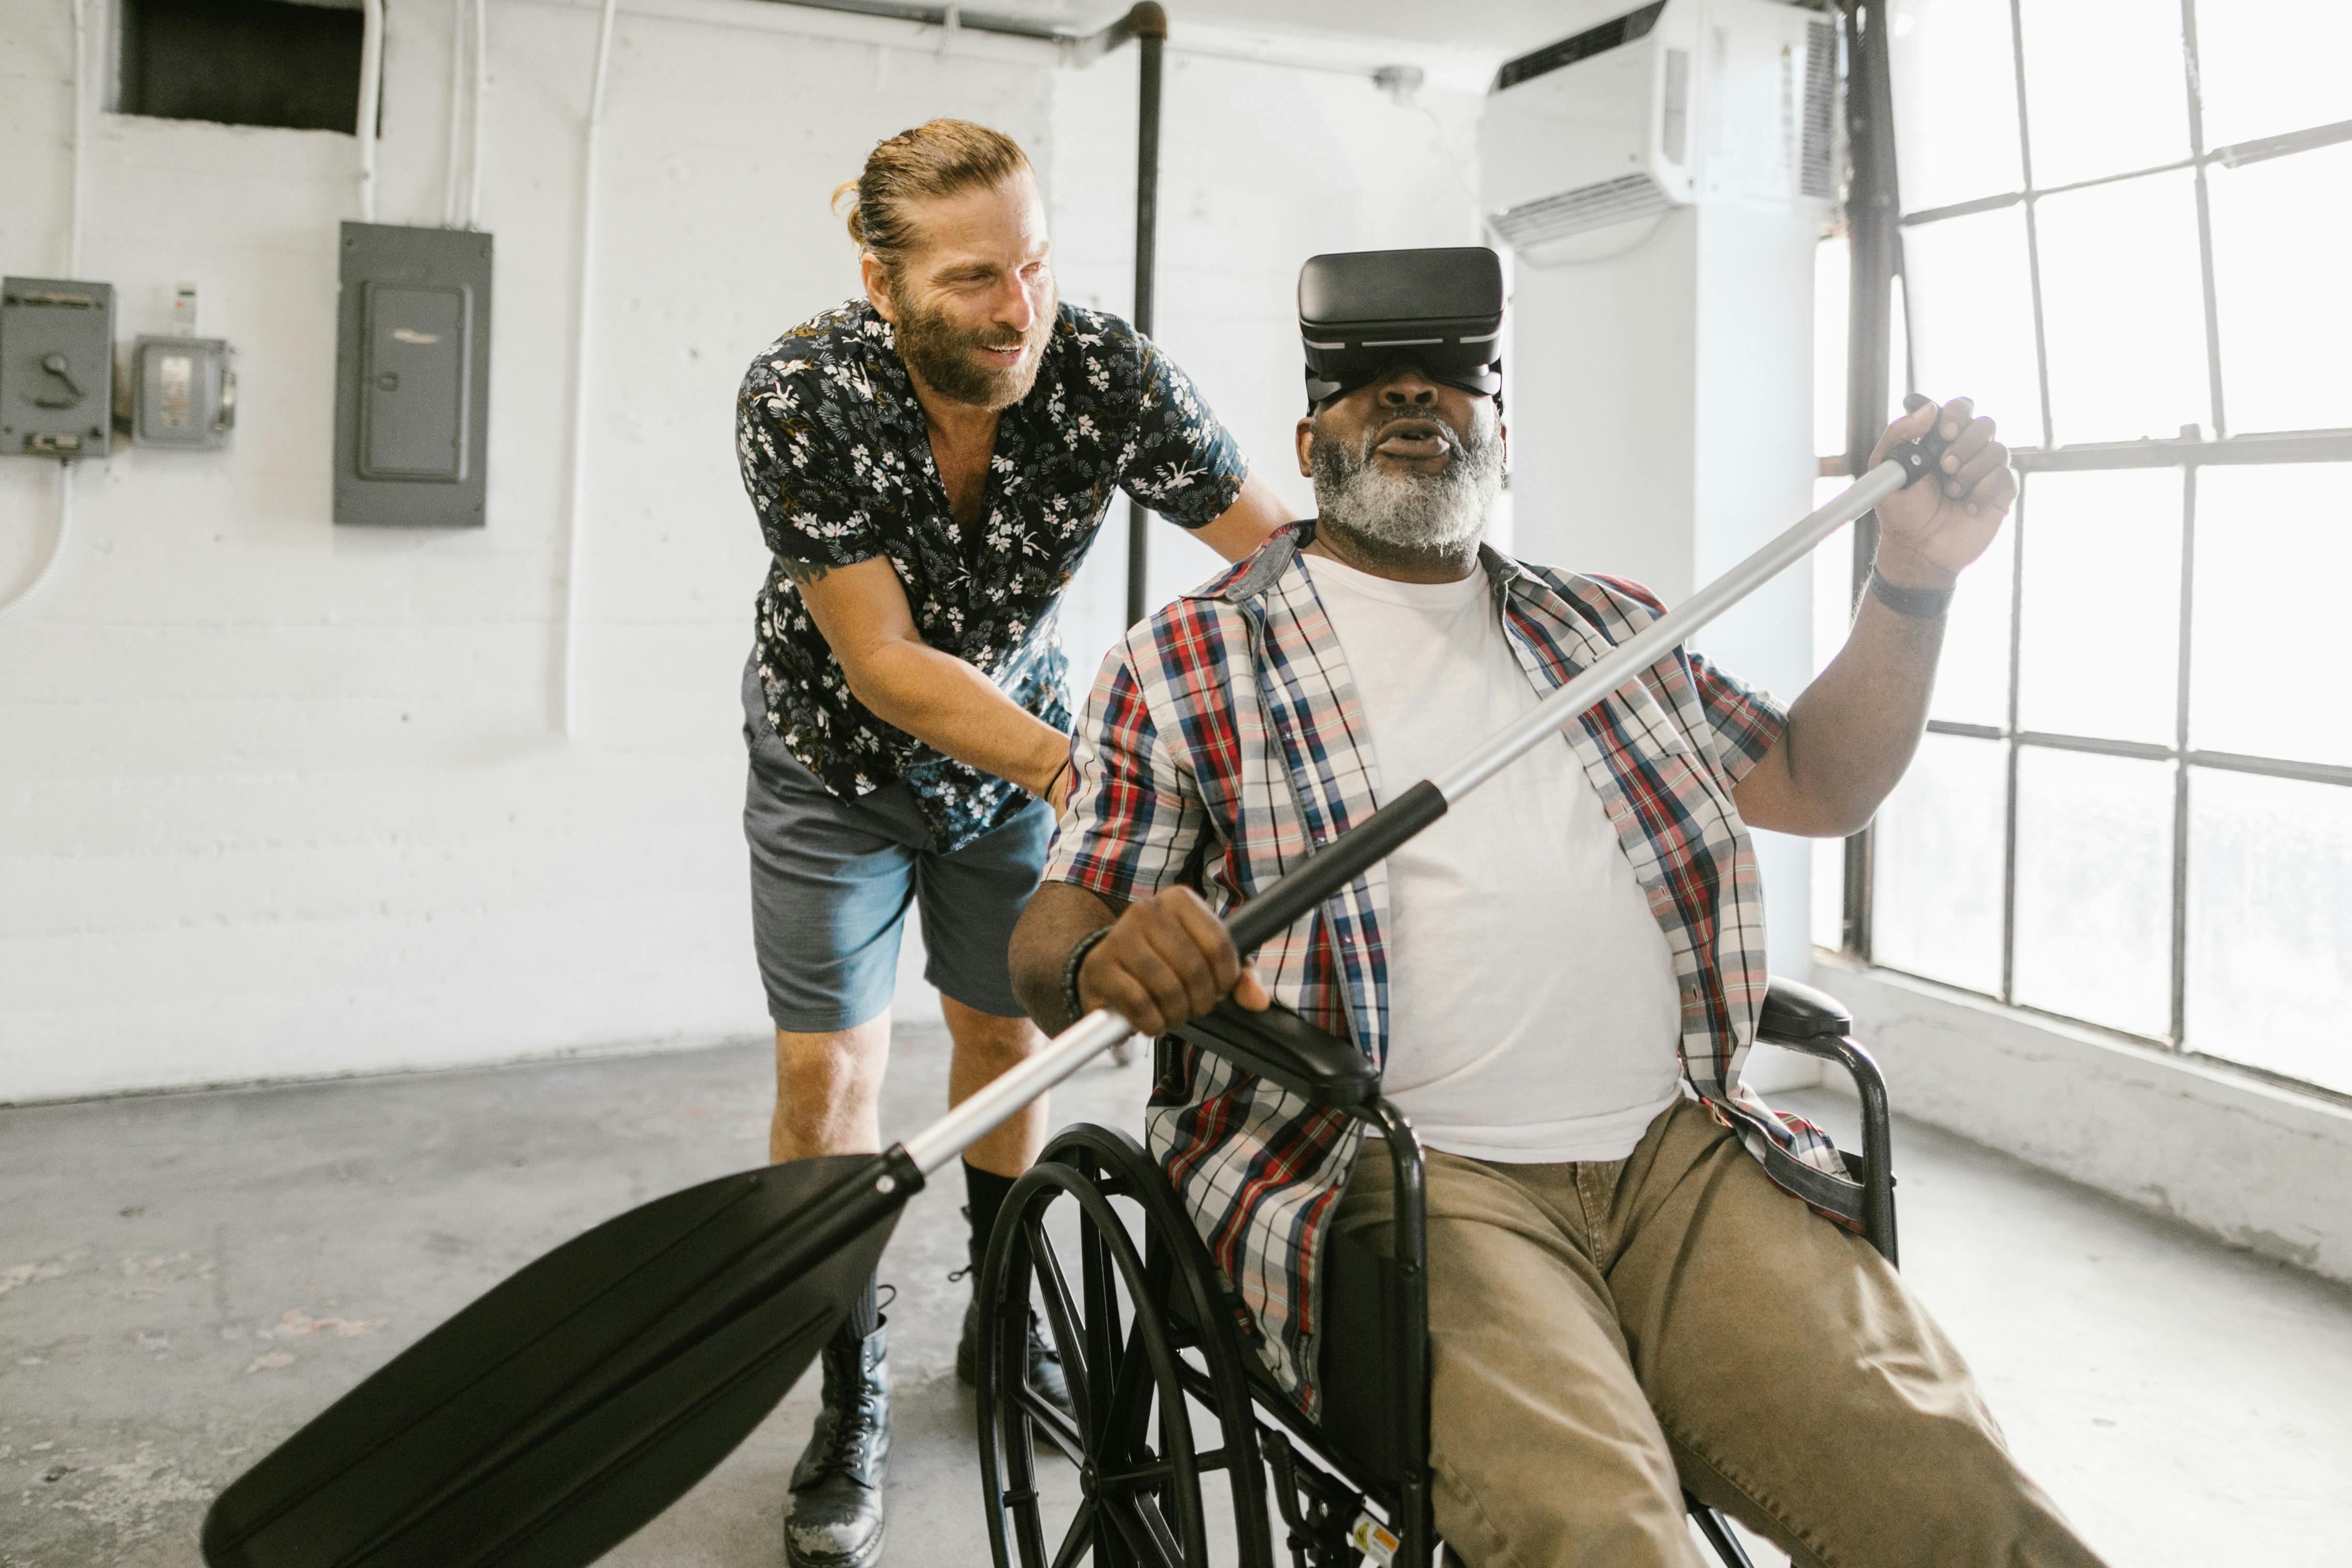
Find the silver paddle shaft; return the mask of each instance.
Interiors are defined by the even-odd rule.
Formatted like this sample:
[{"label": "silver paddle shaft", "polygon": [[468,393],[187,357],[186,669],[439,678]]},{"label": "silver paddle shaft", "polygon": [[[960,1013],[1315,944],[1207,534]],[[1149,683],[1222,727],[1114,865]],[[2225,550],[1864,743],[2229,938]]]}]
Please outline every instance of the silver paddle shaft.
[{"label": "silver paddle shaft", "polygon": [[[1664,616],[1621,644],[1433,783],[1448,803],[1458,800],[1650,667],[1695,633],[1812,551],[1825,538],[1905,487],[1911,477],[1901,463],[1889,459]],[[928,1175],[1134,1031],[1123,1018],[1097,1008],[1056,1036],[1036,1055],[992,1081],[903,1145],[908,1157]]]},{"label": "silver paddle shaft", "polygon": [[928,1175],[1025,1108],[1028,1104],[1073,1074],[1088,1060],[1135,1032],[1124,1019],[1108,1010],[1097,1008],[1054,1037],[1041,1052],[999,1076],[960,1103],[946,1115],[902,1144],[908,1158]]},{"label": "silver paddle shaft", "polygon": [[1807,556],[1824,539],[1905,487],[1910,477],[1901,464],[1889,459],[1685,601],[1609,652],[1446,773],[1431,781],[1449,803],[1458,801],[1546,737],[1559,731],[1790,565]]}]

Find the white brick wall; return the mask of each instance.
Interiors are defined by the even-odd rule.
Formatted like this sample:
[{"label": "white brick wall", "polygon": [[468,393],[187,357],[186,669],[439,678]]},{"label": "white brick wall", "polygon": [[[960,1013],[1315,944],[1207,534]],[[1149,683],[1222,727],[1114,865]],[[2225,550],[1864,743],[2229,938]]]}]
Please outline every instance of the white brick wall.
[{"label": "white brick wall", "polygon": [[[1134,56],[1058,72],[1042,48],[968,37],[942,57],[931,34],[735,0],[638,0],[617,26],[604,145],[583,571],[580,742],[556,734],[579,165],[595,12],[566,0],[495,3],[484,223],[498,235],[488,528],[459,533],[335,530],[329,521],[336,222],[356,216],[354,143],[347,137],[95,115],[81,275],[117,285],[120,338],[163,330],[174,283],[200,285],[204,331],[238,349],[240,429],[225,455],[131,448],[81,470],[76,530],[49,587],[0,624],[0,1100],[451,1064],[766,1029],[747,927],[736,689],[762,554],[731,463],[730,397],[748,355],[777,331],[855,288],[854,261],[824,200],[877,139],[938,112],[979,118],[1020,138],[1049,179],[1070,298],[1126,309],[1131,226]],[[1402,110],[1346,76],[1171,56],[1164,159],[1160,334],[1279,484],[1298,395],[1288,289],[1310,250],[1474,238],[1467,99]],[[0,0],[0,270],[50,275],[63,263],[71,21],[68,0]],[[441,216],[449,10],[429,0],[391,7],[378,218],[432,223]],[[26,582],[51,536],[53,473],[19,458],[0,461],[0,595]],[[1082,674],[1117,627],[1124,561],[1111,532],[1078,594],[1068,640]],[[1163,548],[1154,584],[1171,592],[1202,575],[1202,562]]]}]

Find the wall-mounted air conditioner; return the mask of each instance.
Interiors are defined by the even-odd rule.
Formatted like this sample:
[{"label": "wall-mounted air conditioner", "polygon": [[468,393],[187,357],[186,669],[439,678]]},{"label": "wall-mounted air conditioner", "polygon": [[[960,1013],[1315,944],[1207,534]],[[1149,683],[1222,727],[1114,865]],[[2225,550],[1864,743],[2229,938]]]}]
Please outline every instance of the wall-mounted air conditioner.
[{"label": "wall-mounted air conditioner", "polygon": [[1490,91],[1480,128],[1485,205],[1487,225],[1525,261],[1540,267],[1603,256],[1636,243],[1671,206],[1717,202],[1789,209],[1833,195],[1832,136],[1836,101],[1838,31],[1830,15],[1769,0],[1655,0],[1623,16],[1506,63]]}]

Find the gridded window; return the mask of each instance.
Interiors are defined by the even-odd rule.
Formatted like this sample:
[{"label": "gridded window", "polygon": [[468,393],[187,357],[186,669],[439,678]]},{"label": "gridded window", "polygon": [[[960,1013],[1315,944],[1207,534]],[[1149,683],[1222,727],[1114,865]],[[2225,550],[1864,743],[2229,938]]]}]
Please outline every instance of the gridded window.
[{"label": "gridded window", "polygon": [[[2352,1094],[2352,732],[2333,696],[2343,682],[2341,585],[2352,577],[2352,299],[2343,281],[2352,234],[2352,16],[2344,0],[1887,0],[1888,62],[1901,212],[1900,284],[1893,379],[1940,399],[1966,394],[2000,422],[2023,480],[2014,520],[1956,597],[1927,740],[1872,829],[1861,909],[1816,900],[1816,940],[1846,940],[1874,962],[2181,1049]],[[1843,446],[1843,395],[1824,392],[1819,450]],[[1843,378],[1843,321],[1822,346],[1825,377]],[[1839,605],[1850,582],[1826,557],[1816,578]],[[1824,253],[1823,294],[1843,265]]]}]

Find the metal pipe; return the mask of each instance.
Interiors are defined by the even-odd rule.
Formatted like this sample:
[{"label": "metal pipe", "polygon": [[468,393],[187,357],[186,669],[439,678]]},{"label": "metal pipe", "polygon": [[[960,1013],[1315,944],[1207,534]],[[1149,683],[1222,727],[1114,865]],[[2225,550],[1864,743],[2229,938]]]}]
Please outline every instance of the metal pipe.
[{"label": "metal pipe", "polygon": [[616,0],[603,0],[591,95],[583,138],[583,163],[580,231],[580,272],[576,305],[573,405],[572,415],[572,463],[569,487],[560,726],[566,740],[577,734],[580,637],[580,583],[583,560],[588,446],[585,430],[589,408],[598,154]]},{"label": "metal pipe", "polygon": [[461,110],[463,98],[465,57],[467,34],[467,0],[451,0],[452,8],[447,91],[448,98],[446,137],[444,228],[457,228],[460,158]]},{"label": "metal pipe", "polygon": [[485,140],[488,46],[487,10],[488,0],[471,0],[474,20],[473,79],[469,151],[467,228],[473,230],[480,229],[483,144]]},{"label": "metal pipe", "polygon": [[906,0],[771,0],[806,8],[937,26],[951,26],[959,29],[1061,45],[1071,63],[1087,65],[1135,37],[1132,12],[1090,36],[1062,32],[1048,23],[1007,14],[973,11],[961,5],[909,3]]},{"label": "metal pipe", "polygon": [[[1141,4],[1129,13],[1139,49],[1137,188],[1133,327],[1148,338],[1153,328],[1156,274],[1156,222],[1163,46],[1168,33],[1165,13],[1157,4]],[[1141,622],[1146,613],[1149,556],[1149,511],[1129,497],[1127,570],[1127,625]]]},{"label": "metal pipe", "polygon": [[[1899,191],[1892,113],[1888,11],[1884,0],[1845,0],[1849,72],[1845,110],[1853,169],[1847,212],[1851,257],[1846,426],[1847,472],[1859,472],[1875,444],[1890,400],[1892,290],[1899,262]],[[1873,839],[1867,827],[1845,840],[1842,942],[1847,951],[1867,957]],[[1875,553],[1875,527],[1866,523],[1854,531],[1848,585],[1850,611],[1858,601]]]},{"label": "metal pipe", "polygon": [[363,26],[361,64],[360,95],[355,130],[359,144],[360,168],[360,206],[362,222],[374,223],[376,215],[375,183],[383,26],[383,0],[363,0]]},{"label": "metal pipe", "polygon": [[70,176],[66,267],[63,275],[69,279],[79,275],[84,213],[84,170],[86,162],[88,0],[73,0],[73,83],[69,173]]},{"label": "metal pipe", "polygon": [[57,525],[49,551],[40,568],[29,583],[13,597],[0,602],[0,617],[12,614],[32,600],[49,581],[64,554],[74,512],[74,464],[69,458],[58,461],[58,486],[56,512]]}]

